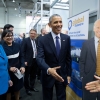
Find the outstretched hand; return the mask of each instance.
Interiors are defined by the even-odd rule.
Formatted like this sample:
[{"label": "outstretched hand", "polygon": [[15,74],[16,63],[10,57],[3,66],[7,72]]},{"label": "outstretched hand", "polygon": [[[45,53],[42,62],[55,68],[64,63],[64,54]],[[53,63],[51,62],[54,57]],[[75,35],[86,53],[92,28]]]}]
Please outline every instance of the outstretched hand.
[{"label": "outstretched hand", "polygon": [[89,90],[91,92],[100,92],[100,77],[94,75],[94,77],[98,80],[90,82],[86,84],[85,88],[87,89],[85,90]]},{"label": "outstretched hand", "polygon": [[57,80],[61,82],[64,82],[64,80],[56,71],[56,70],[61,68],[59,65],[58,67],[50,68],[48,69],[48,73],[52,76]]}]

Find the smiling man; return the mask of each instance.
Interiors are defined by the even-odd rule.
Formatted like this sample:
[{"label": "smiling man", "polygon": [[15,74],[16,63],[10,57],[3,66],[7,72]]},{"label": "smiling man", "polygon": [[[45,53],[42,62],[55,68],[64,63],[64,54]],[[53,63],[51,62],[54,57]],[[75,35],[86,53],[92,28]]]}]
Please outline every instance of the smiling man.
[{"label": "smiling man", "polygon": [[49,18],[49,22],[48,24],[52,30],[49,34],[45,35],[44,37],[39,39],[38,44],[37,61],[38,65],[42,70],[42,82],[43,96],[43,100],[52,100],[53,92],[53,88],[55,85],[56,91],[57,100],[66,100],[66,85],[70,83],[71,79],[70,77],[71,75],[71,57],[70,50],[71,52],[70,45],[70,37],[67,35],[62,34],[61,31],[63,25],[62,24],[62,19],[60,15],[56,14],[54,14]]}]

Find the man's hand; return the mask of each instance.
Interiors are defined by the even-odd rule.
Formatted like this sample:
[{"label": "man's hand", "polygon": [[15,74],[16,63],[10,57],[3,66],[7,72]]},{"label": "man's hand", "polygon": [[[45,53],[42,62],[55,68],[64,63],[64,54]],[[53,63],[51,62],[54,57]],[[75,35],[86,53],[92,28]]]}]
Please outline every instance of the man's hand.
[{"label": "man's hand", "polygon": [[20,70],[23,75],[25,71],[25,68],[23,67],[21,67]]},{"label": "man's hand", "polygon": [[25,64],[26,67],[28,65],[26,61]]},{"label": "man's hand", "polygon": [[48,69],[48,73],[51,75],[57,80],[61,82],[64,82],[64,79],[58,74],[57,74],[56,70],[60,68],[60,65],[59,67],[49,68]]},{"label": "man's hand", "polygon": [[10,87],[14,84],[13,83],[10,79],[9,81],[9,85]]},{"label": "man's hand", "polygon": [[94,76],[97,80],[87,83],[85,87],[87,91],[88,90],[91,92],[100,92],[100,77],[95,75]]},{"label": "man's hand", "polygon": [[10,67],[10,71],[15,72],[13,73],[17,72],[17,68],[15,67]]},{"label": "man's hand", "polygon": [[71,77],[69,75],[67,78],[67,79],[69,85],[71,81]]}]

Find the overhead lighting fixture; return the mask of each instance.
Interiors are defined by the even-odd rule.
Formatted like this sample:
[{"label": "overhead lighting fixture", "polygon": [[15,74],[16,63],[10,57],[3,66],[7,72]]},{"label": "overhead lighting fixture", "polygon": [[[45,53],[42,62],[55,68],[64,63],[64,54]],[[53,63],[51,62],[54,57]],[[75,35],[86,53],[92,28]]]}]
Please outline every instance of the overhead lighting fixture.
[{"label": "overhead lighting fixture", "polygon": [[19,12],[19,17],[21,17],[21,14]]},{"label": "overhead lighting fixture", "polygon": [[15,0],[11,1],[14,2],[15,2]]},{"label": "overhead lighting fixture", "polygon": [[14,9],[17,10],[17,8]]}]

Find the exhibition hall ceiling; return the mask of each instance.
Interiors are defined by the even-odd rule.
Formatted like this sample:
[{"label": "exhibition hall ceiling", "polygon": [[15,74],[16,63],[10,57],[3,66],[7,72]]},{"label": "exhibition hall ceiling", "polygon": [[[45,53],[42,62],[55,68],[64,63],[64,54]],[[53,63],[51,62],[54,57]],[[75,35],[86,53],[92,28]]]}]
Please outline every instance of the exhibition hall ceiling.
[{"label": "exhibition hall ceiling", "polygon": [[[27,15],[32,15],[32,12],[36,9],[34,8],[35,6],[36,1],[37,3],[37,8],[40,13],[41,7],[41,0],[1,0],[0,5],[0,7],[5,7],[7,10],[7,8],[11,8],[17,10],[18,10],[19,13],[25,13]],[[47,3],[43,5],[43,10],[45,11],[49,11],[51,6],[50,4],[51,2],[53,4],[54,2],[55,8],[58,7],[56,8],[63,7],[66,5],[67,5],[69,10],[69,4],[68,0],[43,0],[43,2],[47,2]]]}]

